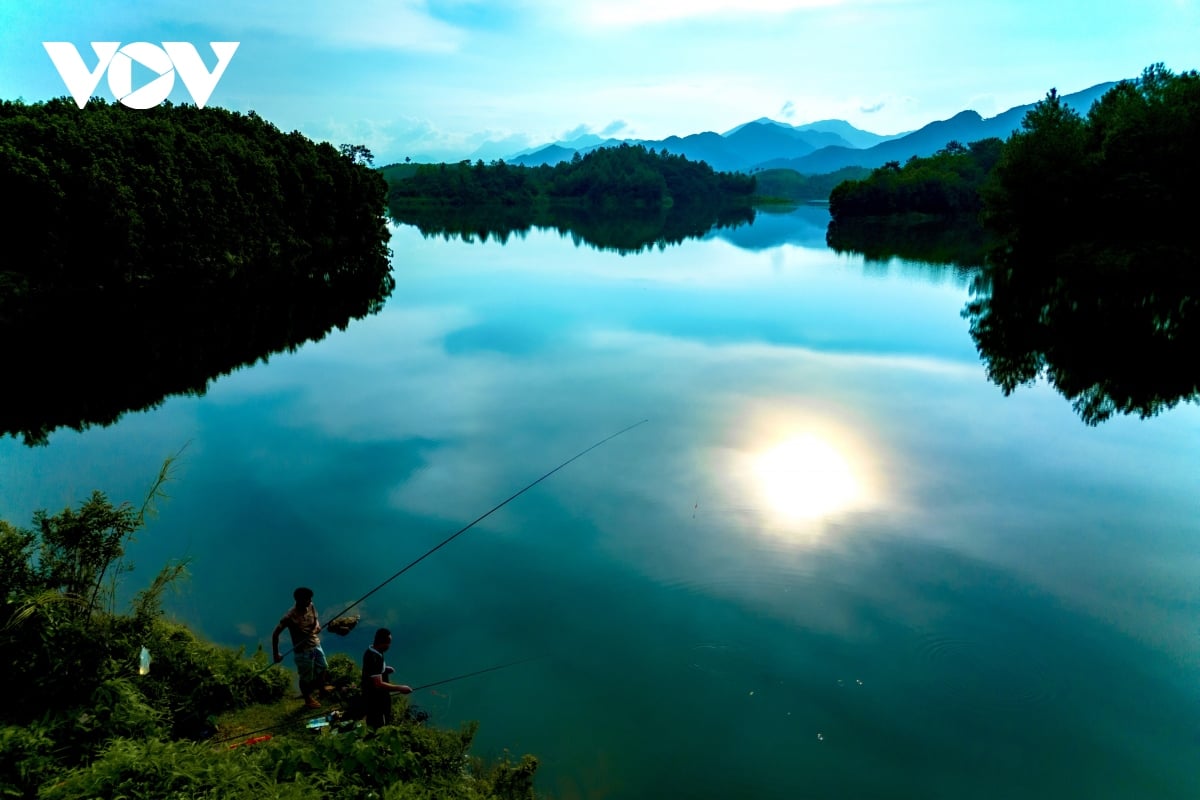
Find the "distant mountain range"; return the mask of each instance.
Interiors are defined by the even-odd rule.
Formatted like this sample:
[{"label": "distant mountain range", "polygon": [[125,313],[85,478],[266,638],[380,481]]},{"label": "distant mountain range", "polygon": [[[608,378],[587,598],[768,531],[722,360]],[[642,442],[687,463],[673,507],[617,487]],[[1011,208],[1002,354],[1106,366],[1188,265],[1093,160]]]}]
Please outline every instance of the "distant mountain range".
[{"label": "distant mountain range", "polygon": [[[903,162],[913,156],[930,156],[954,140],[964,144],[989,137],[1007,138],[1020,127],[1024,114],[1033,107],[1033,103],[1012,108],[986,120],[973,110],[965,110],[947,120],[933,122],[917,130],[887,137],[861,130],[842,120],[827,120],[795,126],[762,117],[722,133],[706,132],[657,140],[617,139],[588,135],[572,140],[516,152],[505,158],[508,163],[530,166],[561,163],[599,147],[637,144],[704,161],[717,170],[750,172],[781,167],[806,174],[825,174],[850,166],[876,168],[890,161]],[[1116,83],[1110,81],[1061,98],[1080,114],[1086,114],[1092,103]]]}]

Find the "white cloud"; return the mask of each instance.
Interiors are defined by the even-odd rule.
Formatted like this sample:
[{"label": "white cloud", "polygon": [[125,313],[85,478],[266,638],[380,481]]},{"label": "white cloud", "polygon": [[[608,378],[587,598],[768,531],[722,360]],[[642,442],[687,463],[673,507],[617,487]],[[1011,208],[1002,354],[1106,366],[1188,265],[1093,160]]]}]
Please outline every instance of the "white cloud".
[{"label": "white cloud", "polygon": [[635,25],[725,14],[735,14],[741,16],[764,14],[783,14],[809,8],[839,5],[843,0],[656,0],[650,3],[643,0],[610,0],[591,4],[582,9],[584,17],[593,23],[618,26]]},{"label": "white cloud", "polygon": [[427,0],[365,0],[352,4],[337,4],[313,0],[296,0],[285,5],[249,3],[238,0],[222,0],[200,4],[177,0],[164,4],[162,17],[174,23],[206,24],[235,33],[262,31],[309,41],[314,44],[353,48],[373,48],[428,52],[452,52],[460,49],[464,36],[463,31],[433,16],[429,10]]},{"label": "white cloud", "polygon": [[[342,143],[364,144],[374,153],[376,166],[380,166],[410,158],[416,161],[455,161],[476,156],[490,160],[530,145],[529,137],[486,130],[469,134],[442,129],[427,120],[401,117],[396,119],[386,120],[360,118],[352,121],[330,118],[312,121],[304,126],[305,135],[316,140],[329,142],[335,145]],[[503,137],[508,141],[497,153],[477,154],[477,150],[493,139]]]},{"label": "white cloud", "polygon": [[563,132],[559,137],[561,141],[570,141],[576,138],[589,134],[592,131],[588,125],[581,123],[570,130]]}]

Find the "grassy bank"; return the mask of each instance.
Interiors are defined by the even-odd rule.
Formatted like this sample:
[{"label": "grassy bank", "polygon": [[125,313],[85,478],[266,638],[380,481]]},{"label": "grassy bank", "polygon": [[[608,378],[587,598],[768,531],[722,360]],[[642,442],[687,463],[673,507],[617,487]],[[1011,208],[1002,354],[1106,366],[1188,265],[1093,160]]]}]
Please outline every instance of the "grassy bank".
[{"label": "grassy bank", "polygon": [[17,687],[0,709],[0,796],[58,800],[89,797],[320,798],[533,798],[534,757],[488,764],[469,756],[475,723],[455,731],[434,729],[397,699],[397,724],[369,732],[353,719],[358,670],[351,658],[336,654],[330,659],[332,688],[322,712],[342,711],[338,724],[309,728],[314,715],[292,694],[293,674],[284,667],[272,667],[261,647],[251,654],[205,642],[183,625],[166,619],[159,605],[165,588],[184,574],[184,564],[168,564],[124,611],[116,610],[117,591],[130,572],[124,560],[126,545],[141,528],[171,469],[169,460],[140,508],[127,502],[115,506],[102,492],[56,514],[37,512],[29,529],[0,520],[0,640],[13,655],[1,673],[6,686]]}]

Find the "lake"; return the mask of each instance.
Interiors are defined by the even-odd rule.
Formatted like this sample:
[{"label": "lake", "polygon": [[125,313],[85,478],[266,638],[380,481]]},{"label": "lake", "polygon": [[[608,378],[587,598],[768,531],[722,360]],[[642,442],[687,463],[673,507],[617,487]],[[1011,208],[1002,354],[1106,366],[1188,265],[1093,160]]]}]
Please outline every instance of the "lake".
[{"label": "lake", "polygon": [[108,427],[53,432],[44,448],[0,438],[0,517],[27,526],[34,509],[75,505],[94,489],[139,504],[166,456],[181,453],[166,497],[131,549],[130,591],[144,586],[167,560],[188,558],[190,578],[167,600],[170,612],[221,645],[265,645],[295,586],[310,585],[325,621],[441,541],[580,451],[641,420],[646,420],[562,468],[363,601],[359,628],[345,638],[324,634],[325,649],[359,658],[375,626],[391,626],[397,679],[418,686],[534,656],[539,658],[413,694],[438,726],[478,719],[477,755],[537,754],[539,789],[558,798],[723,797],[799,798],[1194,798],[1200,795],[1200,502],[1196,466],[1200,410],[1188,403],[1146,420],[1120,416],[1091,427],[1044,381],[1006,395],[988,379],[962,313],[972,283],[963,269],[834,253],[825,245],[826,210],[806,207],[674,245],[621,255],[539,228],[500,242],[422,237],[414,226],[397,226],[392,241],[397,286],[384,309],[324,338],[216,380],[203,397],[178,396]]}]

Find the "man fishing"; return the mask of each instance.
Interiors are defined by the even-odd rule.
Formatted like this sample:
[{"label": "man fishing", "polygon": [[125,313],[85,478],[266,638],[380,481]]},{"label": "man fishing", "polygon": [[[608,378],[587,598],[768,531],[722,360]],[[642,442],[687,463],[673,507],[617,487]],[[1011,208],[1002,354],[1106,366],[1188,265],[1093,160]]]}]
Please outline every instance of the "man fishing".
[{"label": "man fishing", "polygon": [[294,660],[299,676],[300,691],[307,708],[321,708],[316,695],[326,682],[327,662],[319,640],[321,629],[318,613],[312,602],[314,592],[306,587],[298,587],[293,594],[295,605],[285,612],[272,634],[272,647],[275,664],[283,660],[279,647],[280,634],[286,628],[291,636]]},{"label": "man fishing", "polygon": [[388,678],[395,670],[385,663],[384,654],[390,647],[393,638],[389,629],[381,628],[376,631],[372,644],[363,654],[361,690],[366,710],[366,723],[372,729],[392,723],[392,697],[393,693],[408,694],[414,690],[408,685],[389,683]]}]

